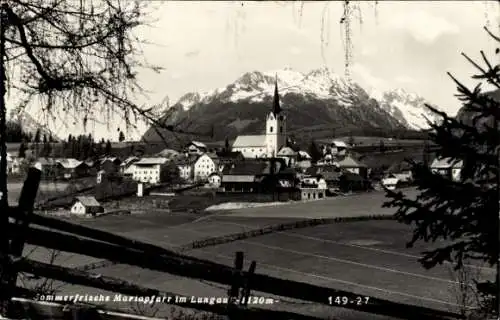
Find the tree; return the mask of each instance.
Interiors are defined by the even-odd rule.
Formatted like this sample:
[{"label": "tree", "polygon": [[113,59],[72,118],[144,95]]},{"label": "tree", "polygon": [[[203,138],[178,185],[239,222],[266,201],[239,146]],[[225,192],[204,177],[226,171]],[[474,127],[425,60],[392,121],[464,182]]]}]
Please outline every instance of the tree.
[{"label": "tree", "polygon": [[379,152],[384,153],[386,150],[385,145],[383,140],[380,140],[379,143]]},{"label": "tree", "polygon": [[23,142],[22,142],[19,147],[18,156],[20,158],[25,158],[26,154],[26,152],[27,148],[25,143]]},{"label": "tree", "polygon": [[[52,152],[52,147],[50,142],[48,142],[48,140],[44,139],[45,141],[43,142],[42,149],[40,153],[40,156],[43,157],[50,157]],[[44,137],[46,137],[45,135]]]},{"label": "tree", "polygon": [[354,146],[355,144],[355,140],[353,136],[351,134],[348,139],[347,144],[350,146]]},{"label": "tree", "polygon": [[[383,206],[397,208],[396,217],[401,221],[415,226],[412,239],[407,246],[411,246],[418,241],[435,241],[443,238],[446,242],[433,250],[425,252],[420,260],[424,267],[430,268],[445,261],[451,261],[457,269],[462,269],[466,260],[480,260],[498,268],[499,250],[499,208],[500,132],[499,128],[500,116],[500,64],[492,65],[481,50],[484,66],[475,62],[465,54],[461,54],[478,69],[480,74],[472,76],[474,79],[485,80],[496,88],[496,91],[484,93],[479,83],[472,91],[449,74],[457,86],[458,96],[463,105],[456,118],[452,118],[430,106],[426,106],[442,118],[442,122],[432,124],[431,138],[438,145],[437,156],[443,158],[450,158],[456,163],[462,163],[459,179],[453,179],[432,173],[426,165],[414,164],[415,177],[421,194],[416,198],[408,198],[401,192],[386,191],[389,199]],[[478,284],[477,289],[491,303],[483,310],[491,313],[498,307],[496,297],[499,282],[498,273],[495,283],[487,282]],[[486,29],[493,38],[500,43],[500,38],[493,35]],[[496,49],[497,56],[500,50]]]},{"label": "tree", "polygon": [[230,142],[229,144],[229,139],[226,135],[225,139],[224,148],[224,152],[229,152],[231,151]]},{"label": "tree", "polygon": [[163,165],[161,169],[160,176],[160,181],[161,183],[165,183],[178,184],[180,181],[180,172],[178,167],[174,164],[172,163],[168,163],[170,164]]},{"label": "tree", "polygon": [[40,129],[37,129],[34,137],[34,142],[36,143],[40,143],[41,139],[41,134]]},{"label": "tree", "polygon": [[308,150],[309,154],[311,157],[313,162],[316,162],[322,158],[322,154],[319,149],[315,141],[313,140],[310,145]]},{"label": "tree", "polygon": [[125,140],[125,136],[122,130],[121,132],[120,130],[119,135],[119,142],[123,142]]},{"label": "tree", "polygon": [[104,151],[106,155],[111,155],[112,147],[110,140],[107,140],[105,146],[105,151]]}]

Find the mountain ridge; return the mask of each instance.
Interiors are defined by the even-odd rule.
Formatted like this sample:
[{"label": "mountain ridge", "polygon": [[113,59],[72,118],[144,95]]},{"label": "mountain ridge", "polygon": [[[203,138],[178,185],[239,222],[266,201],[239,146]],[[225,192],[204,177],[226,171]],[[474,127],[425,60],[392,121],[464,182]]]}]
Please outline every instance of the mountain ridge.
[{"label": "mountain ridge", "polygon": [[[426,128],[426,121],[424,117],[419,118],[419,113],[431,116],[423,106],[427,102],[424,98],[401,89],[385,92],[378,100],[355,82],[340,77],[327,68],[315,69],[305,74],[288,68],[266,72],[254,71],[245,73],[225,87],[202,92],[189,92],[180,97],[178,101],[172,105],[161,121],[167,125],[175,125],[181,122],[179,129],[192,132],[207,133],[215,126],[215,139],[222,139],[226,136],[233,137],[239,134],[256,134],[262,132],[264,119],[271,107],[275,81],[277,81],[283,109],[288,113],[288,129],[293,130],[321,125],[340,128],[361,126],[362,127],[395,130],[405,129],[418,130]],[[144,135],[144,139],[159,140],[154,128],[149,128]]]}]

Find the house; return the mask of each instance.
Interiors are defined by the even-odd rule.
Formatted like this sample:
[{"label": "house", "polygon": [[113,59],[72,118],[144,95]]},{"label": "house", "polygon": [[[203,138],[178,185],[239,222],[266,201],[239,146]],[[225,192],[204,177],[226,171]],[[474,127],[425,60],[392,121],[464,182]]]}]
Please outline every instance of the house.
[{"label": "house", "polygon": [[221,174],[217,172],[212,172],[208,177],[208,182],[211,187],[215,188],[219,188],[221,185],[222,178]]},{"label": "house", "polygon": [[174,161],[179,171],[179,175],[181,179],[188,181],[190,181],[194,179],[194,165],[200,156],[196,155],[189,155],[191,156],[175,159]]},{"label": "house", "polygon": [[297,160],[296,167],[302,169],[303,171],[312,166],[312,157],[305,151],[299,150]]},{"label": "house", "polygon": [[65,179],[69,179],[81,177],[88,175],[88,171],[89,169],[85,162],[72,158],[64,158],[60,159],[55,160],[61,165],[62,169],[62,175]]},{"label": "house", "polygon": [[358,191],[365,190],[369,189],[370,186],[368,181],[360,175],[346,170],[347,171],[343,171],[339,179],[339,184],[340,190],[345,191],[343,192],[350,191]]},{"label": "house", "polygon": [[63,169],[60,163],[55,160],[57,159],[51,158],[38,158],[36,162],[41,166],[42,176],[43,179],[55,179],[59,178],[62,174],[63,173]]},{"label": "house", "polygon": [[394,190],[398,187],[399,181],[399,179],[393,175],[392,174],[387,177],[382,179],[381,182],[382,185],[386,188],[390,190]]},{"label": "house", "polygon": [[389,174],[393,174],[397,176],[401,179],[405,181],[408,181],[413,180],[413,169],[411,165],[411,164],[406,161],[402,161],[394,164],[390,167],[387,169],[386,173]]},{"label": "house", "polygon": [[21,173],[21,169],[23,164],[24,158],[20,158],[15,156],[11,156],[8,152],[7,157],[7,169],[9,174],[17,174]]},{"label": "house", "polygon": [[259,192],[261,188],[261,178],[266,175],[265,171],[268,166],[266,162],[248,161],[242,161],[244,162],[235,163],[230,166],[223,167],[221,185],[225,192]]},{"label": "house", "polygon": [[100,170],[104,170],[107,174],[115,173],[119,172],[119,167],[121,163],[120,159],[116,157],[106,157],[99,160],[99,168]]},{"label": "house", "polygon": [[163,158],[142,158],[142,159],[134,163],[133,180],[144,183],[148,183],[155,184],[162,182],[162,174],[168,161],[167,159]]},{"label": "house", "polygon": [[132,177],[135,169],[134,163],[135,163],[141,160],[139,158],[135,156],[132,156],[127,158],[120,164],[119,169],[120,167],[120,173],[125,177]]},{"label": "house", "polygon": [[217,156],[219,164],[219,171],[223,170],[224,166],[234,164],[234,163],[243,161],[245,159],[242,153],[240,152],[216,152],[215,155]]},{"label": "house", "polygon": [[[16,174],[20,172],[21,162],[18,157],[13,156],[11,153],[7,152],[7,157],[6,155],[7,163],[7,172],[9,173]],[[0,158],[1,160],[1,155]]]},{"label": "house", "polygon": [[217,156],[214,154],[203,154],[197,158],[193,165],[193,175],[195,181],[199,181],[206,180],[211,173],[219,171],[219,167]]},{"label": "house", "polygon": [[459,181],[461,178],[461,172],[463,165],[463,161],[461,160],[449,158],[435,158],[431,164],[430,168],[433,173],[439,174],[450,179],[454,181]]},{"label": "house", "polygon": [[285,159],[287,166],[291,167],[296,165],[298,158],[298,152],[294,151],[292,148],[288,147],[284,147],[278,152],[277,157],[284,159]]},{"label": "house", "polygon": [[321,199],[326,197],[326,189],[321,189],[317,187],[301,186],[298,190],[299,200],[304,200]]},{"label": "house", "polygon": [[327,154],[335,156],[344,156],[347,154],[348,148],[347,144],[345,142],[338,140],[332,140],[331,142],[326,144],[322,146],[322,152],[325,157]]},{"label": "house", "polygon": [[308,168],[305,173],[307,177],[307,175],[310,177],[321,177],[325,181],[327,189],[333,192],[339,189],[340,183],[340,177],[342,174],[342,170],[336,166],[330,165],[328,166],[317,166]]},{"label": "house", "polygon": [[70,212],[73,214],[81,215],[85,215],[90,214],[95,215],[98,213],[103,213],[104,209],[98,201],[94,197],[90,196],[79,196],[74,199],[71,207]]},{"label": "house", "polygon": [[259,135],[241,135],[237,137],[232,146],[232,152],[241,152],[245,158],[266,158],[276,157],[278,152],[286,145],[286,117],[281,109],[279,98],[277,79],[276,78],[273,102],[273,106],[266,119],[265,128],[265,134]]},{"label": "house", "polygon": [[185,152],[190,155],[201,155],[207,152],[208,152],[208,147],[204,143],[196,141],[191,141],[185,148]]},{"label": "house", "polygon": [[343,157],[339,158],[336,159],[335,164],[336,165],[340,168],[348,171],[354,174],[360,175],[363,179],[366,179],[368,175],[368,167],[364,164],[359,161],[355,160],[352,156],[348,155]]},{"label": "house", "polygon": [[205,153],[205,154],[198,156],[193,163],[192,167],[193,175],[193,180],[198,181],[206,180],[210,174],[214,172],[218,172],[218,160],[215,154],[211,154]]},{"label": "house", "polygon": [[300,186],[306,187],[310,187],[313,186],[317,188],[324,189],[326,190],[328,187],[326,180],[320,175],[315,176],[311,176],[305,175],[300,180]]}]

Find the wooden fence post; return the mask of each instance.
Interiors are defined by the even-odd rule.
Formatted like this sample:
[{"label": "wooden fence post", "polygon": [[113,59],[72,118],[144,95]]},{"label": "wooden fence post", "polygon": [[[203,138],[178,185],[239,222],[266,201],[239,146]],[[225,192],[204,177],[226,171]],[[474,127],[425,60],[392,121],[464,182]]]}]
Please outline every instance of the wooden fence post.
[{"label": "wooden fence post", "polygon": [[239,251],[237,251],[235,257],[234,266],[235,270],[233,273],[233,278],[231,287],[229,291],[229,304],[234,304],[235,300],[238,299],[239,295],[239,290],[241,286],[241,274],[240,274],[243,268],[244,254],[243,252]]},{"label": "wooden fence post", "polygon": [[[38,191],[41,178],[41,165],[37,164],[29,169],[26,180],[23,185],[19,199],[17,208],[11,208],[15,215],[15,220],[14,224],[19,227],[20,232],[14,235],[10,240],[9,253],[14,259],[22,257],[25,241],[25,236],[28,231],[30,217],[33,212],[36,196]],[[6,282],[8,298],[10,302],[12,297],[11,292],[13,292],[16,286],[18,275],[18,271],[14,265],[16,261],[10,261],[14,264],[8,267],[8,271],[7,284]],[[11,303],[9,302],[7,313],[8,317],[13,312]]]},{"label": "wooden fence post", "polygon": [[245,279],[241,297],[240,301],[242,305],[247,306],[250,295],[250,290],[251,292],[250,286],[253,274],[255,273],[256,265],[256,261],[252,261],[250,266],[249,269],[247,277]]}]

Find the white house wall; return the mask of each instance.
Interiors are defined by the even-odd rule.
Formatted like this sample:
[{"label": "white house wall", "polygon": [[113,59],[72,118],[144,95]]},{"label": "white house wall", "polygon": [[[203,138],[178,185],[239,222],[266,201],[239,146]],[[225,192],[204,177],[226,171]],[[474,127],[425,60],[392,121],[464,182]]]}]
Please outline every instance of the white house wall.
[{"label": "white house wall", "polygon": [[196,162],[194,165],[194,176],[195,180],[200,179],[205,179],[212,173],[216,172],[218,168],[216,166],[214,162],[210,157],[206,155],[202,155]]},{"label": "white house wall", "polygon": [[232,149],[233,152],[241,152],[244,158],[259,158],[266,157],[267,149],[264,147],[237,147]]},{"label": "white house wall", "polygon": [[161,166],[159,164],[155,164],[149,166],[135,165],[135,169],[133,173],[133,179],[140,182],[147,183],[159,183],[160,181]]}]

